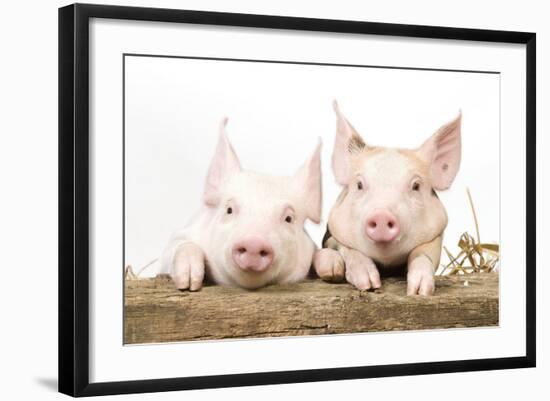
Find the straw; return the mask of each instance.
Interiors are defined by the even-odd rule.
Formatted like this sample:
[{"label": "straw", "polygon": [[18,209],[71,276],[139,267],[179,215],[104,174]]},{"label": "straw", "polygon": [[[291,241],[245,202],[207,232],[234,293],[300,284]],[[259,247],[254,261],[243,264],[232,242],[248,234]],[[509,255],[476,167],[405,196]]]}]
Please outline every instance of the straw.
[{"label": "straw", "polygon": [[449,263],[440,265],[443,267],[439,275],[452,274],[467,274],[485,272],[495,272],[498,265],[499,257],[499,245],[492,243],[481,243],[479,225],[471,194],[467,188],[467,194],[475,225],[477,240],[466,231],[459,237],[458,246],[460,250],[455,257],[446,247],[442,247],[449,259]]},{"label": "straw", "polygon": [[135,274],[131,265],[127,265],[125,268],[125,279],[128,280],[137,280],[142,278],[141,275],[147,268],[157,262],[158,258],[155,258],[138,270],[137,275],[136,272]]}]

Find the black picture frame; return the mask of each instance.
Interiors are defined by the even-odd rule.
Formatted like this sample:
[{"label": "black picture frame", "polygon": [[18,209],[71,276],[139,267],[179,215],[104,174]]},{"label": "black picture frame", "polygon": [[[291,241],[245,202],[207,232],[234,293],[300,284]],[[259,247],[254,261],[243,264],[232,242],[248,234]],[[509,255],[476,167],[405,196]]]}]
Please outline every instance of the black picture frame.
[{"label": "black picture frame", "polygon": [[[59,311],[59,391],[72,396],[87,396],[227,387],[410,375],[534,367],[536,363],[536,127],[536,37],[534,33],[425,26],[227,13],[98,5],[74,4],[59,9],[59,245]],[[515,357],[388,365],[222,375],[95,383],[89,382],[89,178],[89,131],[88,101],[89,91],[89,18],[152,21],[213,25],[395,36],[524,44],[526,48],[526,200],[526,355]]]}]

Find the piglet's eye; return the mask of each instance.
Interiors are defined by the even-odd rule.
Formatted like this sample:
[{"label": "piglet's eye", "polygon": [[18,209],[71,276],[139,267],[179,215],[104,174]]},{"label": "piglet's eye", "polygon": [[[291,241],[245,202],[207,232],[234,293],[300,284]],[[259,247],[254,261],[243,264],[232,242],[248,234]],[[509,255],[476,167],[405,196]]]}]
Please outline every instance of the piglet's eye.
[{"label": "piglet's eye", "polygon": [[233,212],[233,211],[232,207],[228,207],[226,211],[228,215],[229,214],[232,214]]},{"label": "piglet's eye", "polygon": [[419,191],[420,189],[420,183],[418,182],[414,182],[412,185],[412,190],[415,191]]},{"label": "piglet's eye", "polygon": [[285,221],[285,222],[290,223],[292,223],[293,219],[292,216],[286,216]]},{"label": "piglet's eye", "polygon": [[358,183],[357,181],[357,189],[359,190],[363,190],[363,184],[360,180]]}]

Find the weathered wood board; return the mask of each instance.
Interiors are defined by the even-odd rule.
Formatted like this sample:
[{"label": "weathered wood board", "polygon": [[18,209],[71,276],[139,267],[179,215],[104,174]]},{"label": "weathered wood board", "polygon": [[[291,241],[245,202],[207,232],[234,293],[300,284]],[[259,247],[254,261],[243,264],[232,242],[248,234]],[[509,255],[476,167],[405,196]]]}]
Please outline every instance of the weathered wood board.
[{"label": "weathered wood board", "polygon": [[436,277],[436,294],[431,297],[406,297],[406,282],[404,278],[384,278],[382,289],[375,292],[360,292],[347,283],[337,284],[326,283],[320,280],[311,280],[297,284],[270,287],[253,291],[209,285],[198,292],[181,292],[175,289],[173,283],[167,277],[158,277],[153,279],[127,280],[125,284],[125,323],[124,342],[128,344],[195,340],[308,335],[399,330],[494,326],[499,323],[498,273],[484,273],[464,276]]}]

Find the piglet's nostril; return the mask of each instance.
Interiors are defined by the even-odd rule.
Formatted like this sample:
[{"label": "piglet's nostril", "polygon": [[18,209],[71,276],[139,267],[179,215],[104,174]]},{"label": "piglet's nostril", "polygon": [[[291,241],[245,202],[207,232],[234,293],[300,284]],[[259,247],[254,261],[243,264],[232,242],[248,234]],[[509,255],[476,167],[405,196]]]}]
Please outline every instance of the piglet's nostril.
[{"label": "piglet's nostril", "polygon": [[240,247],[239,249],[238,247],[238,252],[241,254],[246,253],[246,248],[242,247]]},{"label": "piglet's nostril", "polygon": [[388,221],[388,226],[391,230],[392,227],[393,229],[394,223],[390,221],[389,223]]},{"label": "piglet's nostril", "polygon": [[377,227],[377,223],[375,221],[371,221],[369,224],[369,225],[371,228],[375,228]]},{"label": "piglet's nostril", "polygon": [[261,250],[260,252],[260,256],[265,257],[270,253],[265,250]]}]

